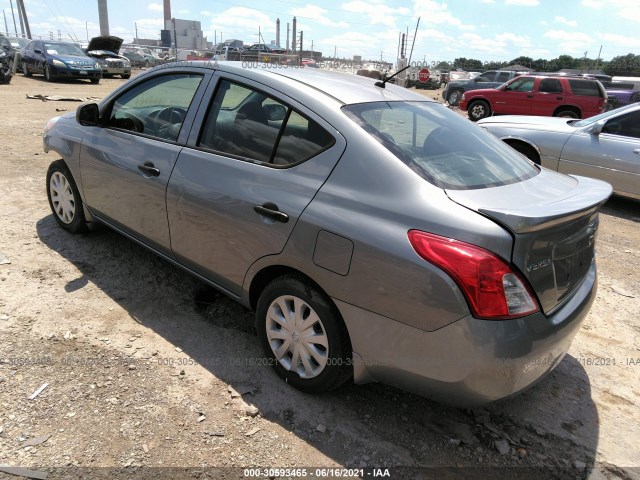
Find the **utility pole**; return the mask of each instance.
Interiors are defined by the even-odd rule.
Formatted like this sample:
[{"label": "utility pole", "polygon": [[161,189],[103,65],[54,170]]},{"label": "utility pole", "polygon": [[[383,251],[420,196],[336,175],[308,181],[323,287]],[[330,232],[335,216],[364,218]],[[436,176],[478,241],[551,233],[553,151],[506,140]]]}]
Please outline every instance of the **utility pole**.
[{"label": "utility pole", "polygon": [[139,39],[137,26],[137,22],[134,22],[134,24],[136,35],[135,34],[136,39],[135,43],[139,43]]},{"label": "utility pole", "polygon": [[5,26],[5,31],[7,34],[9,33],[7,21],[6,16],[5,10],[3,8],[3,14]]},{"label": "utility pole", "polygon": [[601,54],[602,49],[602,45],[601,44],[598,56],[596,60],[596,62],[594,70],[597,70]]},{"label": "utility pole", "polygon": [[31,39],[31,33],[25,8],[23,0],[16,0],[19,10],[22,14],[21,20],[24,24],[24,29],[26,33],[27,38]]},{"label": "utility pole", "polygon": [[14,28],[15,33],[16,37],[18,36],[17,27],[13,5],[13,1],[11,0],[10,1],[10,3],[13,20]]}]

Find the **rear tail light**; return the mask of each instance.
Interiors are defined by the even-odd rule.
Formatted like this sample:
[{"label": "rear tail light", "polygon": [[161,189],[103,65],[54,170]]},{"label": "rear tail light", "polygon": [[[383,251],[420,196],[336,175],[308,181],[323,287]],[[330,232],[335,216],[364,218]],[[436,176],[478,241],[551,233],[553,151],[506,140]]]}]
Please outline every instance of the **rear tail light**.
[{"label": "rear tail light", "polygon": [[412,229],[408,234],[409,240],[417,254],[424,259],[442,269],[453,278],[464,294],[474,317],[484,319],[509,319],[522,317],[539,311],[538,304],[524,280],[502,259],[489,251],[477,246],[456,240]]}]

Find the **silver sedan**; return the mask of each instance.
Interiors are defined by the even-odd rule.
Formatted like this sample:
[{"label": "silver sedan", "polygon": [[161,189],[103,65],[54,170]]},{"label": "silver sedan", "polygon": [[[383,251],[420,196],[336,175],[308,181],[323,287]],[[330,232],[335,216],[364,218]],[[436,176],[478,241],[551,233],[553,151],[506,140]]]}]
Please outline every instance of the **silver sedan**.
[{"label": "silver sedan", "polygon": [[633,104],[579,121],[560,118],[525,116],[499,116],[483,119],[477,123],[538,164],[563,173],[587,176],[604,180],[612,185],[615,193],[640,200],[640,104]]}]

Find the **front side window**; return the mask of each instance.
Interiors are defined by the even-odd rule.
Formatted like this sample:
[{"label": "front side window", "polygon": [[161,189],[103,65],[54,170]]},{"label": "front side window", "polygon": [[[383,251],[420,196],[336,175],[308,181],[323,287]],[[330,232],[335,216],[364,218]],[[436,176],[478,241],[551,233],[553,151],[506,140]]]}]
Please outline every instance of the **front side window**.
[{"label": "front side window", "polygon": [[540,171],[523,157],[514,153],[512,149],[490,134],[471,124],[459,115],[437,104],[429,102],[377,102],[350,105],[343,108],[344,112],[376,140],[423,178],[436,186],[449,189],[477,189],[510,184],[522,181],[537,175]]},{"label": "front side window", "polygon": [[199,146],[206,149],[246,159],[276,166],[291,166],[311,158],[333,145],[335,140],[323,127],[286,104],[258,90],[224,80],[222,80],[212,103],[200,137]]},{"label": "front side window", "polygon": [[627,137],[640,138],[640,111],[636,110],[623,115],[620,115],[607,121],[603,127],[602,132]]},{"label": "front side window", "polygon": [[509,84],[506,88],[506,90],[510,91],[529,92],[533,91],[535,80],[535,78],[531,77],[523,77],[515,80]]},{"label": "front side window", "polygon": [[112,106],[107,126],[143,134],[174,142],[176,141],[192,100],[202,79],[201,75],[183,73],[157,76],[129,90],[117,99]]}]

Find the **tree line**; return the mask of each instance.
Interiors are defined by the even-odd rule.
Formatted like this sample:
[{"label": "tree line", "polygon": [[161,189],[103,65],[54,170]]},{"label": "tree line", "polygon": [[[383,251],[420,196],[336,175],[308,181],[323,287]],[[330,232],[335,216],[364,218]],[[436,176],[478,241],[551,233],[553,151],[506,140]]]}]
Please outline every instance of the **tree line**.
[{"label": "tree line", "polygon": [[501,68],[513,65],[520,65],[538,71],[554,72],[563,69],[601,70],[606,74],[612,76],[640,76],[640,55],[630,54],[617,56],[608,61],[582,57],[573,57],[569,55],[561,55],[554,59],[535,59],[525,56],[520,56],[508,62],[485,62],[475,59],[461,57],[455,59],[453,63],[442,62],[435,67],[439,69],[461,69],[469,71],[481,71]]}]

